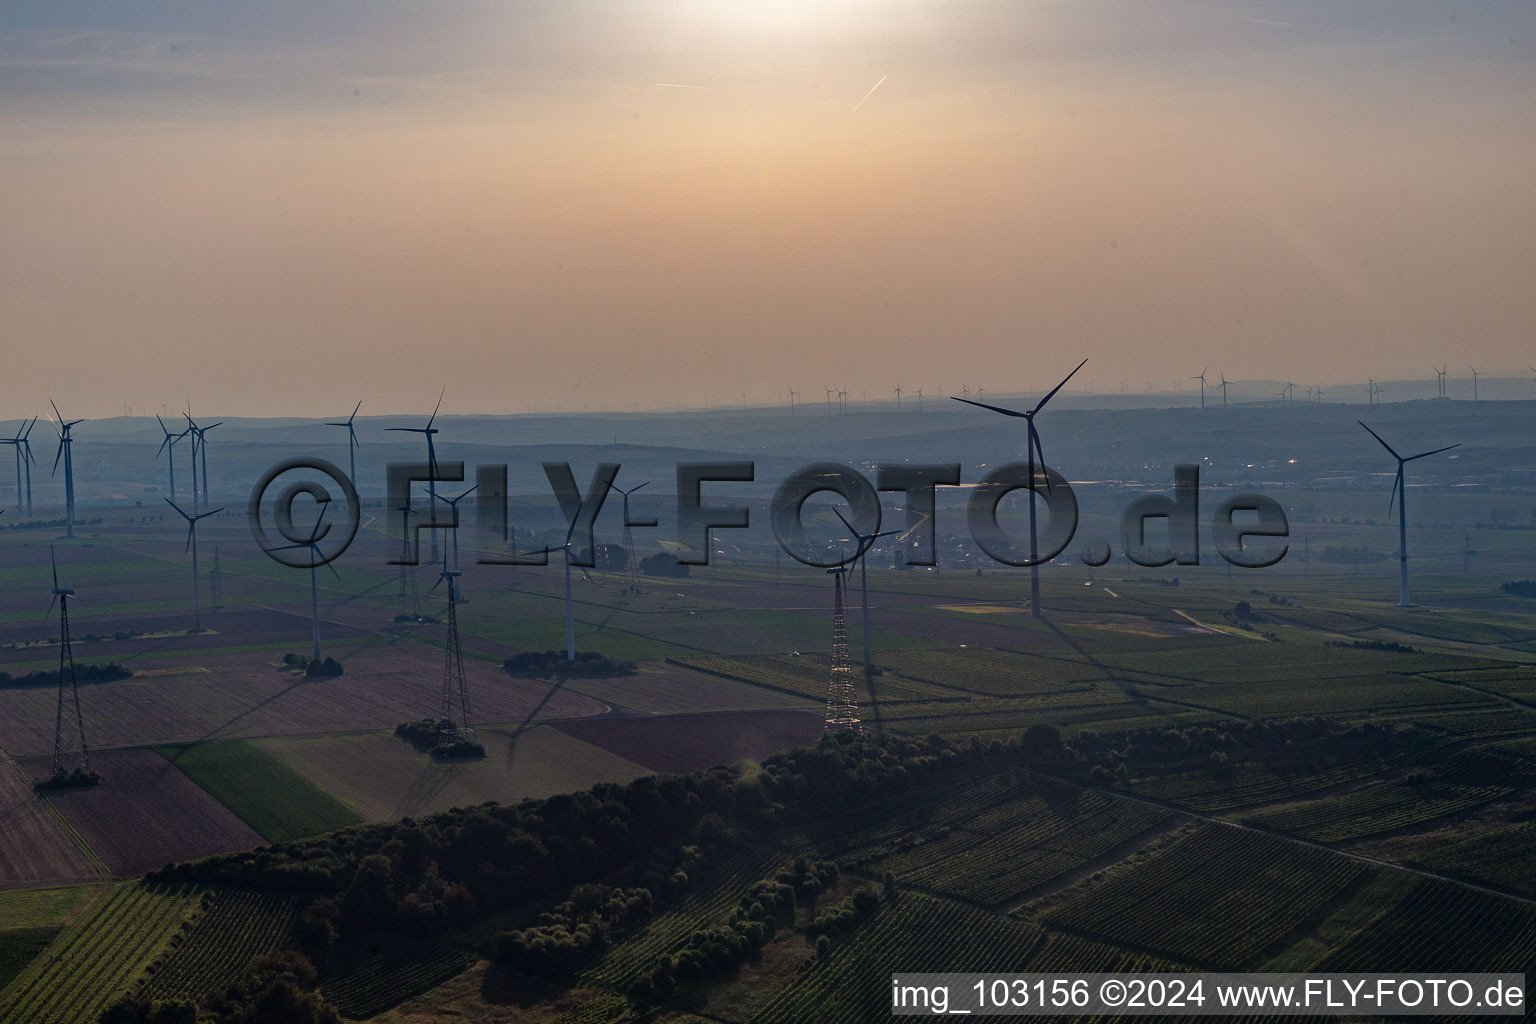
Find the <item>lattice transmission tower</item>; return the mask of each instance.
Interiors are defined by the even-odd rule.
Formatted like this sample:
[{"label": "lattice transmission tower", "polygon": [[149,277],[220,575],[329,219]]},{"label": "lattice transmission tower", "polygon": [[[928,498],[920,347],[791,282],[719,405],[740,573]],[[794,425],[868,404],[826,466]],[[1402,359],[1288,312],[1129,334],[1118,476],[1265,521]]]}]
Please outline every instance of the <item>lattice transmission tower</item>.
[{"label": "lattice transmission tower", "polygon": [[[452,570],[443,572],[443,578],[448,584],[448,612],[443,683],[438,722],[439,744],[446,745],[457,741],[476,742],[474,721],[462,654],[456,608],[458,603],[456,581],[460,574]],[[454,704],[458,705],[458,720],[453,719]]]},{"label": "lattice transmission tower", "polygon": [[834,577],[833,641],[825,731],[834,734],[849,730],[861,734],[862,730],[858,712],[855,682],[848,651],[844,602],[844,568],[840,566],[827,571]]},{"label": "lattice transmission tower", "polygon": [[[56,724],[54,749],[52,766],[55,777],[68,774],[67,760],[78,758],[77,768],[86,773],[91,773],[91,767],[72,656],[70,629],[68,615],[69,598],[75,595],[74,589],[59,587],[56,564],[53,568],[53,598],[58,601],[60,617],[60,646]],[[66,746],[66,731],[70,734]]]}]

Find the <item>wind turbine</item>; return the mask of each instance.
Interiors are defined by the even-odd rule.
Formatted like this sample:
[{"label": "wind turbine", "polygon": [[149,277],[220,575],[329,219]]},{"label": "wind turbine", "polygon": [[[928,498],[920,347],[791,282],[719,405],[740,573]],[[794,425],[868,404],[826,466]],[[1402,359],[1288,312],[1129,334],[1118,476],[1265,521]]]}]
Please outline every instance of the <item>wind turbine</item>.
[{"label": "wind turbine", "polygon": [[196,526],[198,521],[224,510],[222,508],[198,514],[189,514],[168,497],[165,501],[187,520],[189,528],[188,537],[184,550],[190,549],[192,553],[192,567],[194,602],[194,621],[193,632],[201,632],[198,559],[196,539]]},{"label": "wind turbine", "polygon": [[838,387],[838,404],[840,413],[846,412],[846,401],[850,394],[850,392],[840,386]]},{"label": "wind turbine", "polygon": [[[412,432],[424,434],[428,450],[429,473],[434,479],[437,475],[437,463],[433,438],[438,431],[433,425],[445,392],[445,387],[431,416],[424,428],[385,428],[389,432]],[[429,530],[431,538],[430,561],[435,563],[439,561],[438,544],[438,532],[435,527]],[[436,521],[436,506],[437,498],[434,491],[429,490],[430,501],[429,514],[429,521]]]},{"label": "wind turbine", "polygon": [[1478,381],[1480,374],[1476,369],[1469,364],[1469,368],[1473,374],[1474,382],[1474,401],[1478,401]]},{"label": "wind turbine", "polygon": [[[312,660],[318,661],[320,657],[320,639],[318,609],[317,568],[323,561],[317,540],[321,534],[321,527],[328,505],[322,505],[314,527],[308,540],[304,542],[270,549],[274,551],[308,548],[311,553],[312,629],[313,646]],[[339,580],[339,575],[329,562],[324,563]]]},{"label": "wind turbine", "polygon": [[1377,392],[1376,382],[1372,379],[1368,377],[1368,404],[1372,405],[1376,404]]},{"label": "wind turbine", "polygon": [[640,594],[638,555],[637,555],[629,513],[629,499],[631,494],[648,485],[650,481],[646,481],[626,490],[618,487],[610,482],[610,487],[618,491],[623,497],[624,546],[627,552],[626,557],[625,572],[629,579],[629,590],[631,594]]},{"label": "wind turbine", "polygon": [[349,468],[350,476],[355,488],[357,479],[355,467],[355,451],[359,446],[354,427],[354,421],[361,404],[361,399],[346,422],[329,422],[325,425],[344,427],[349,431]]},{"label": "wind turbine", "polygon": [[1432,368],[1436,372],[1437,394],[1437,398],[1448,398],[1447,392],[1446,379],[1448,367],[1435,368],[1432,363]]},{"label": "wind turbine", "polygon": [[[1405,457],[1400,455],[1372,429],[1361,421],[1356,420],[1397,460],[1397,468],[1392,495],[1394,499],[1401,493],[1397,501],[1399,516],[1400,550],[1400,607],[1407,607],[1411,604],[1409,600],[1406,535],[1406,514],[1405,507],[1406,491],[1404,475],[1404,467],[1407,462],[1412,461],[1453,449],[1461,445],[1457,444]],[[1389,497],[1389,516],[1393,502]]]},{"label": "wind turbine", "polygon": [[59,438],[59,445],[52,474],[56,476],[61,456],[64,462],[66,498],[66,537],[74,538],[75,504],[72,465],[72,443],[71,428],[84,420],[64,421],[55,403],[50,399],[56,418],[54,425]]},{"label": "wind turbine", "polygon": [[899,383],[892,388],[896,398],[897,411],[900,412],[901,408],[901,398],[903,391],[902,387]]},{"label": "wind turbine", "polygon": [[[32,508],[30,478],[30,467],[36,461],[30,449],[29,435],[37,420],[36,416],[29,422],[23,419],[14,438],[0,439],[0,442],[12,445],[16,454],[17,490],[17,514],[24,513],[28,518],[32,518]],[[23,506],[23,471],[25,471],[25,503]]]},{"label": "wind turbine", "polygon": [[856,557],[859,561],[861,573],[861,591],[864,677],[867,683],[871,678],[870,636],[867,579],[867,555],[875,540],[885,536],[893,535],[902,531],[889,531],[879,532],[869,535],[860,535],[835,506],[833,511],[854,536],[858,549]]},{"label": "wind turbine", "polygon": [[185,415],[194,438],[193,455],[194,505],[197,508],[197,475],[199,454],[201,458],[202,480],[202,501],[210,501],[207,476],[206,455],[207,442],[206,433],[217,427],[222,425],[222,421],[206,426],[199,427],[192,419],[189,412]]},{"label": "wind turbine", "polygon": [[917,410],[920,414],[922,410],[922,404],[923,388],[919,385],[916,389],[917,403]]},{"label": "wind turbine", "polygon": [[[451,546],[453,562],[453,573],[457,578],[462,576],[459,563],[458,540],[459,529],[453,529],[452,534]],[[478,484],[472,486],[454,498],[441,498],[453,511],[453,520],[456,524],[458,520],[457,503],[477,489]],[[466,596],[459,590],[455,599],[459,604],[468,603]],[[429,487],[429,491],[435,496],[435,488]],[[447,553],[445,550],[445,564]]]},{"label": "wind turbine", "polygon": [[169,494],[172,499],[176,494],[174,478],[174,444],[188,435],[189,430],[185,430],[178,434],[173,434],[166,428],[162,419],[157,414],[156,418],[164,434],[164,438],[156,457],[163,451],[167,454],[169,477]]},{"label": "wind turbine", "polygon": [[1205,410],[1205,400],[1206,378],[1207,367],[1203,368],[1201,374],[1189,377],[1189,379],[1200,381],[1200,387],[1201,409]]},{"label": "wind turbine", "polygon": [[[1087,362],[1086,357],[1073,371],[1048,393],[1029,411],[1021,412],[952,396],[954,400],[978,406],[1004,415],[1026,419],[1029,481],[1029,510],[1031,566],[1031,613],[1036,619],[1041,617],[1039,590],[1039,575],[1036,494],[1034,487],[1037,481],[1036,456],[1038,452],[1040,468],[1044,470],[1045,462],[1034,418],[1043,408]],[[1049,480],[1047,476],[1046,483],[1049,489]]]},{"label": "wind turbine", "polygon": [[1222,395],[1222,405],[1223,409],[1227,408],[1227,390],[1229,383],[1222,373],[1221,378],[1220,387]]}]

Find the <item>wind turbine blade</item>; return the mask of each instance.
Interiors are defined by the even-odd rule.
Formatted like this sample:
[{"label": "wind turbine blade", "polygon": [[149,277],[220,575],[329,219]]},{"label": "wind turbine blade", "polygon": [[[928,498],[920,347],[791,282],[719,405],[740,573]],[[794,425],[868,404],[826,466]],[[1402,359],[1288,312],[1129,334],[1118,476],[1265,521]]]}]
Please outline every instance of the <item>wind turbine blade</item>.
[{"label": "wind turbine blade", "polygon": [[56,563],[56,557],[54,547],[50,543],[50,560],[52,569],[53,583],[54,589],[58,590],[58,581]]},{"label": "wind turbine blade", "polygon": [[184,554],[188,552],[190,549],[195,530],[195,519],[189,521],[189,529],[186,543],[184,545]]},{"label": "wind turbine blade", "polygon": [[351,445],[356,448],[360,449],[360,443],[358,440],[354,429],[349,422],[347,425],[348,426]]},{"label": "wind turbine blade", "polygon": [[464,498],[477,489],[478,484],[471,486],[471,487],[453,499],[444,499],[455,505],[456,503]]},{"label": "wind turbine blade", "polygon": [[1453,449],[1462,445],[1459,443],[1454,445],[1448,446],[1431,451],[1421,453],[1404,458],[1403,461],[1411,461]]},{"label": "wind turbine blade", "polygon": [[445,385],[440,393],[440,396],[426,427],[430,429],[440,408],[446,389]]},{"label": "wind turbine blade", "polygon": [[64,444],[61,434],[60,442],[56,453],[56,457],[51,474],[50,475],[56,475],[59,462],[62,456],[64,449]]},{"label": "wind turbine blade", "polygon": [[1402,457],[1373,430],[1362,421],[1356,420],[1359,424],[1378,440],[1378,442],[1396,458],[1400,460]]},{"label": "wind turbine blade", "polygon": [[320,513],[311,534],[309,544],[313,546],[317,538],[324,516],[328,510],[328,505],[322,504]]},{"label": "wind turbine blade", "polygon": [[857,530],[847,520],[835,506],[833,508],[834,513],[850,532],[862,543],[863,539]]},{"label": "wind turbine blade", "polygon": [[57,594],[55,594],[50,598],[50,603],[42,618],[45,620],[51,617],[54,607],[58,600]]},{"label": "wind turbine blade", "polygon": [[974,401],[967,399],[950,396],[953,400],[976,406],[1009,416],[1021,418],[1026,418],[1027,414],[1025,413]]},{"label": "wind turbine blade", "polygon": [[581,512],[581,504],[578,504],[567,532],[564,545],[567,551],[567,555],[569,558],[569,546]]},{"label": "wind turbine blade", "polygon": [[1032,419],[1029,424],[1029,435],[1028,442],[1032,444],[1037,457],[1036,470],[1045,479],[1048,494],[1052,494],[1052,486],[1049,475],[1046,471],[1046,462],[1038,433]]},{"label": "wind turbine blade", "polygon": [[180,514],[190,522],[193,518],[173,501],[169,498],[165,498],[166,503],[170,505]]},{"label": "wind turbine blade", "polygon": [[582,577],[589,583],[595,583],[584,567],[579,567]]},{"label": "wind turbine blade", "polygon": [[1051,398],[1064,387],[1067,382],[1085,365],[1088,360],[1086,358],[1070,373],[1035,406],[1033,412],[1038,413]]},{"label": "wind turbine blade", "polygon": [[209,517],[225,510],[224,506],[207,512],[202,513],[193,518],[200,519]]},{"label": "wind turbine blade", "polygon": [[349,415],[348,425],[350,426],[361,406],[361,399],[355,407],[353,414]]},{"label": "wind turbine blade", "polygon": [[61,423],[63,422],[62,415],[59,411],[54,400],[50,399],[50,404],[53,409],[56,419]]},{"label": "wind turbine blade", "polygon": [[1399,489],[1403,484],[1403,470],[1401,462],[1394,480],[1393,492],[1389,498],[1389,507],[1387,515],[1390,517],[1395,499]]}]

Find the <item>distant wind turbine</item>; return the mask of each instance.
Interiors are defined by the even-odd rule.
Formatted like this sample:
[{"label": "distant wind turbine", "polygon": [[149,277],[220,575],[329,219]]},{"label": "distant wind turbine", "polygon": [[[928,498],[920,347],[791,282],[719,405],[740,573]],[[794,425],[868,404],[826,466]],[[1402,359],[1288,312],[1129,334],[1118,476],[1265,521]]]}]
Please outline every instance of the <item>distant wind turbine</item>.
[{"label": "distant wind turbine", "polygon": [[169,480],[169,496],[173,499],[176,495],[174,475],[174,444],[188,435],[189,431],[185,430],[177,434],[170,432],[158,414],[156,418],[163,432],[164,437],[157,455],[161,452],[165,452],[167,456]]},{"label": "distant wind turbine", "polygon": [[860,534],[835,506],[832,510],[853,535],[857,548],[856,557],[860,563],[864,676],[867,684],[872,677],[867,579],[867,556],[874,542],[881,537],[894,535],[902,531],[887,531],[866,535]]},{"label": "distant wind turbine", "polygon": [[196,526],[199,521],[224,510],[222,508],[198,514],[189,514],[168,497],[165,501],[188,521],[188,536],[184,551],[190,548],[192,555],[192,566],[194,609],[194,617],[193,632],[201,632],[200,610],[199,575],[196,536]]},{"label": "distant wind turbine", "polygon": [[318,544],[324,516],[328,508],[328,504],[321,504],[320,511],[308,540],[304,542],[270,549],[276,551],[306,548],[310,550],[311,557],[312,627],[312,660],[318,661],[320,657],[320,638],[318,610],[317,570],[322,561],[339,581],[339,575],[329,561],[324,560]]},{"label": "distant wind turbine", "polygon": [[1469,365],[1469,368],[1473,374],[1474,386],[1474,401],[1478,401],[1478,389],[1479,371]]},{"label": "distant wind turbine", "polygon": [[355,450],[360,446],[356,436],[354,421],[361,404],[360,400],[347,420],[342,422],[327,422],[328,425],[347,428],[349,435],[349,471],[354,487],[358,486],[355,465]]},{"label": "distant wind turbine", "polygon": [[[1400,455],[1378,434],[1363,422],[1356,420],[1398,461],[1392,496],[1398,499],[1400,546],[1400,607],[1409,607],[1408,568],[1408,558],[1406,540],[1406,491],[1404,469],[1407,462],[1412,461],[1459,447],[1460,443],[1405,457]],[[1389,516],[1393,502],[1389,497]]]},{"label": "distant wind turbine", "polygon": [[1222,373],[1221,378],[1220,387],[1222,395],[1222,406],[1225,410],[1227,406],[1227,390],[1229,383]]},{"label": "distant wind turbine", "polygon": [[[0,443],[11,444],[15,450],[17,482],[17,514],[24,514],[29,518],[33,516],[32,507],[30,477],[30,469],[35,460],[30,448],[29,435],[38,418],[34,417],[30,422],[24,419],[20,422],[15,438],[0,439]],[[25,471],[25,502],[23,505],[23,475]]]},{"label": "distant wind turbine", "polygon": [[[429,475],[436,479],[438,467],[435,451],[434,435],[439,432],[433,425],[445,393],[445,387],[440,394],[439,400],[425,427],[421,428],[385,428],[391,432],[411,432],[423,434],[426,440],[428,452]],[[439,560],[438,533],[437,528],[430,528],[431,545],[429,561],[436,564]],[[437,521],[436,510],[437,498],[434,492],[430,492],[429,522]]]},{"label": "distant wind turbine", "polygon": [[1206,377],[1207,367],[1203,368],[1201,374],[1192,376],[1188,379],[1197,380],[1200,382],[1200,398],[1202,411],[1206,408],[1205,401]]},{"label": "distant wind turbine", "polygon": [[50,400],[56,419],[54,426],[59,439],[59,445],[53,469],[53,475],[57,474],[61,456],[65,471],[66,510],[66,536],[73,539],[75,520],[75,502],[72,463],[72,427],[84,420],[65,421],[60,413],[56,404]]}]

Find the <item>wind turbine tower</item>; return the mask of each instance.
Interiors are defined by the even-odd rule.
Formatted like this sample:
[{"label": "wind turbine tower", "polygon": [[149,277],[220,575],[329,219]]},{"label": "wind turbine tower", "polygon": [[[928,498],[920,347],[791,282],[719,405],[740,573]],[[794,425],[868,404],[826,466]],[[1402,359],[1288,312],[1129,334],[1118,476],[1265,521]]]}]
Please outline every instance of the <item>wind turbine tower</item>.
[{"label": "wind turbine tower", "polygon": [[[17,488],[17,512],[31,518],[33,514],[30,481],[30,469],[35,460],[30,448],[29,435],[36,422],[36,416],[29,422],[23,419],[14,438],[0,439],[14,447],[16,458]],[[25,472],[25,501],[23,504],[23,472]]]},{"label": "wind turbine tower", "polygon": [[[1456,448],[1459,444],[1449,446],[1405,457],[1401,456],[1373,430],[1362,422],[1357,420],[1397,461],[1397,468],[1392,495],[1397,501],[1399,517],[1400,551],[1400,607],[1410,607],[1408,580],[1408,559],[1406,539],[1406,512],[1405,508],[1406,494],[1404,474],[1404,466],[1409,462]],[[1391,509],[1391,499],[1389,499],[1389,516]]]},{"label": "wind turbine tower", "polygon": [[[457,577],[462,577],[459,562],[458,539],[459,530],[455,528],[452,532],[452,537],[448,544],[451,548],[453,565],[453,571]],[[457,503],[477,489],[478,483],[454,498],[441,498],[452,510],[452,519],[453,523],[458,523],[458,514]],[[456,592],[456,604],[467,603],[467,598],[460,590]],[[435,488],[433,492],[435,497]]]},{"label": "wind turbine tower", "polygon": [[1222,394],[1222,405],[1223,409],[1227,409],[1227,390],[1229,383],[1222,373],[1221,376],[1221,381],[1219,386]]},{"label": "wind turbine tower", "polygon": [[851,533],[858,548],[857,558],[860,565],[861,583],[863,670],[866,683],[872,678],[867,573],[867,559],[869,551],[875,541],[881,537],[893,535],[901,531],[891,531],[879,532],[869,535],[861,535],[835,507],[834,512]]},{"label": "wind turbine tower", "polygon": [[[435,451],[434,435],[439,432],[433,425],[443,398],[444,389],[434,410],[425,427],[421,428],[385,428],[389,432],[411,432],[423,434],[427,442],[429,473],[434,479],[437,475],[438,467]],[[429,530],[431,542],[429,561],[435,564],[439,562],[438,531],[434,528]],[[429,512],[429,521],[436,521],[437,498],[434,490],[429,490],[430,499]]]},{"label": "wind turbine tower", "polygon": [[1197,380],[1200,382],[1200,392],[1201,408],[1203,411],[1206,407],[1205,400],[1206,378],[1207,367],[1203,368],[1201,374],[1192,376],[1188,379]]},{"label": "wind turbine tower", "polygon": [[610,485],[622,495],[623,499],[624,546],[626,550],[626,559],[624,569],[626,580],[626,592],[632,595],[641,594],[639,563],[629,512],[629,497],[635,492],[649,484],[648,480],[627,490]]},{"label": "wind turbine tower", "polygon": [[343,422],[328,422],[327,425],[347,428],[349,435],[349,471],[354,487],[358,484],[355,465],[355,450],[360,446],[355,433],[354,421],[361,404],[360,400],[347,420]]},{"label": "wind turbine tower", "polygon": [[1478,401],[1478,382],[1480,375],[1479,371],[1469,365],[1469,368],[1473,374],[1474,388],[1474,401]]},{"label": "wind turbine tower", "polygon": [[[1046,405],[1086,363],[1085,359],[1029,411],[1021,412],[960,398],[954,400],[978,406],[1007,416],[1026,419],[1027,433],[1028,470],[1030,483],[1029,494],[1030,561],[1031,579],[1031,615],[1036,618],[1041,618],[1039,587],[1039,560],[1037,526],[1037,496],[1035,487],[1044,474],[1046,465],[1034,418]],[[1049,488],[1048,477],[1045,482]]]},{"label": "wind turbine tower", "polygon": [[322,561],[339,580],[339,575],[330,563],[324,560],[318,544],[322,523],[329,505],[322,505],[310,537],[306,542],[270,549],[274,551],[307,548],[311,553],[312,639],[312,660],[316,661],[320,660],[320,638],[318,606],[317,570]]},{"label": "wind turbine tower", "polygon": [[162,419],[157,414],[156,418],[165,436],[156,457],[162,452],[166,453],[168,462],[169,488],[168,496],[173,500],[176,495],[174,476],[174,444],[188,435],[189,430],[185,430],[178,434],[172,434],[165,425]]},{"label": "wind turbine tower", "polygon": [[61,456],[63,461],[65,473],[66,507],[66,537],[74,538],[75,512],[75,504],[72,462],[72,427],[84,420],[64,421],[55,403],[49,400],[56,417],[55,428],[59,438],[59,445],[53,470],[56,476]]},{"label": "wind turbine tower", "polygon": [[193,632],[201,632],[198,559],[196,539],[196,526],[198,521],[224,510],[220,508],[199,514],[189,514],[177,505],[168,497],[165,501],[187,520],[189,528],[187,542],[184,548],[184,554],[189,548],[192,554],[192,568],[194,607],[194,617]]}]

